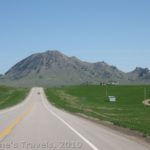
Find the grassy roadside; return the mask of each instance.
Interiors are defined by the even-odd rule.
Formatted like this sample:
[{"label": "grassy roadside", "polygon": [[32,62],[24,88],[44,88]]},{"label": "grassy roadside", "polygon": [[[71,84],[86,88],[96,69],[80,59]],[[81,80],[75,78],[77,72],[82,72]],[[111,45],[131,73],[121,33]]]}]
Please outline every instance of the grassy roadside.
[{"label": "grassy roadside", "polygon": [[25,97],[29,91],[28,89],[22,88],[17,88],[2,86],[0,86],[0,109],[2,109],[15,105],[24,100]]},{"label": "grassy roadside", "polygon": [[[150,136],[150,107],[147,107],[142,104],[142,102],[144,98],[144,86],[109,86],[107,90],[108,90],[108,95],[113,95],[117,97],[117,101],[115,102],[110,102],[106,101],[106,87],[104,86],[91,85],[87,86],[74,86],[58,88],[51,88],[45,89],[46,94],[51,103],[58,107],[74,113],[80,113],[102,120],[104,120],[112,122],[116,125],[131,129],[132,130],[136,130],[141,132],[146,136]],[[146,86],[146,87],[150,92],[150,86]],[[148,95],[150,99],[150,93],[147,93],[147,97],[148,99]]]}]

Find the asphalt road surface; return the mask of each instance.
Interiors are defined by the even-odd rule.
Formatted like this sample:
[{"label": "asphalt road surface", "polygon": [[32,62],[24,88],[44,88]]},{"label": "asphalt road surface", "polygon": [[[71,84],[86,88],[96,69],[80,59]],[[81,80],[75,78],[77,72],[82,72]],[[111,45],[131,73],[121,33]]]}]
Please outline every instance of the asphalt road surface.
[{"label": "asphalt road surface", "polygon": [[124,134],[104,126],[93,122],[88,120],[68,113],[62,110],[57,109],[48,102],[45,96],[44,92],[42,88],[32,88],[31,92],[24,102],[18,105],[11,108],[0,111],[0,150],[150,150],[150,145],[142,141],[131,138]]}]

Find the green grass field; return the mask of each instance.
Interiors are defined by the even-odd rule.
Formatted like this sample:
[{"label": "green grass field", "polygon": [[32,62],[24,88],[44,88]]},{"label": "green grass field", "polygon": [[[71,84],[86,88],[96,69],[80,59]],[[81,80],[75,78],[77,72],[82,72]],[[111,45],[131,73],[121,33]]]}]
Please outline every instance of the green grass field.
[{"label": "green grass field", "polygon": [[58,88],[51,88],[45,89],[46,94],[51,103],[57,107],[62,108],[68,111],[76,113],[80,113],[85,114],[92,117],[97,118],[101,120],[106,120],[112,122],[116,125],[117,125],[139,131],[145,134],[143,135],[145,136],[149,136],[150,134],[150,107],[142,105],[142,101],[144,100],[144,87],[146,87],[147,91],[147,98],[150,98],[150,86],[107,86],[107,91],[109,96],[110,95],[116,96],[117,100],[116,102],[108,102],[106,96],[106,86],[101,86],[95,85],[83,86],[85,85],[81,86],[74,86]]},{"label": "green grass field", "polygon": [[28,89],[22,88],[15,88],[3,86],[0,86],[0,109],[2,109],[15,105],[24,100],[25,97],[29,91]]}]

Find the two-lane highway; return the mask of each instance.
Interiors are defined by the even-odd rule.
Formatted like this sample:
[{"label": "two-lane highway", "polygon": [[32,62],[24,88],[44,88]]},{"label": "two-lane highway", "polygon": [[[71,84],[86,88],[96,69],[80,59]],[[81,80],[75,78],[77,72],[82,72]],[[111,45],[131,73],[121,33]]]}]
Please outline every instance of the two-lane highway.
[{"label": "two-lane highway", "polygon": [[133,149],[140,150],[149,150],[150,146],[146,143],[133,140],[119,132],[113,130],[106,127],[82,118],[78,117],[56,108],[49,103],[46,98],[44,92],[42,88],[32,88],[31,92],[24,102],[16,106],[6,110],[0,111],[0,150],[56,150],[60,149],[61,150],[135,150]]}]

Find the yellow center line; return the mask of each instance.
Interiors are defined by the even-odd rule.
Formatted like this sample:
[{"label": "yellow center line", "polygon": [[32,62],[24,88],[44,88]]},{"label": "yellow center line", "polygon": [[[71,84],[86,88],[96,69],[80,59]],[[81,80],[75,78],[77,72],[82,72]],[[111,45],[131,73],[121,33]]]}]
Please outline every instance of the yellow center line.
[{"label": "yellow center line", "polygon": [[33,105],[24,112],[20,115],[13,121],[2,131],[0,133],[0,139],[5,137],[10,134],[15,127],[23,120],[23,118],[29,114],[33,108],[34,105]]}]

